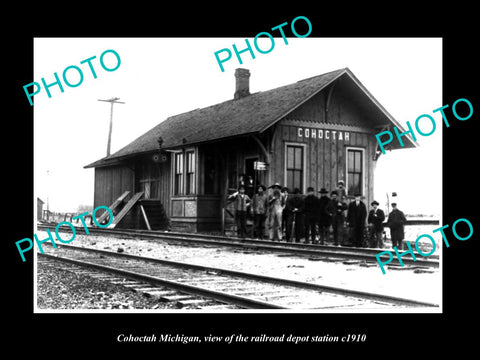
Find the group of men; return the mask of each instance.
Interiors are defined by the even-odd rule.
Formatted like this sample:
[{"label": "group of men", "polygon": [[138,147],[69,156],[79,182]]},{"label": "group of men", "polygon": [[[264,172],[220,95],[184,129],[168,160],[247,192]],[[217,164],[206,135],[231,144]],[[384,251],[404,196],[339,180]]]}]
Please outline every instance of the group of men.
[{"label": "group of men", "polygon": [[[376,200],[371,203],[372,209],[368,212],[360,194],[355,194],[355,199],[347,204],[347,198],[344,183],[341,179],[336,189],[330,192],[330,198],[325,188],[321,188],[317,198],[314,187],[309,187],[305,196],[296,187],[291,195],[289,189],[277,183],[270,186],[271,193],[267,195],[267,188],[263,185],[259,185],[257,191],[252,198],[246,194],[244,184],[240,185],[237,192],[229,196],[233,203],[238,236],[243,238],[247,236],[247,228],[246,224],[248,214],[253,215],[253,237],[263,239],[268,225],[268,239],[281,241],[284,233],[286,242],[300,242],[301,238],[305,237],[305,243],[324,244],[330,240],[330,227],[333,233],[333,242],[334,246],[345,245],[360,247],[364,246],[365,224],[368,223],[368,242],[367,246],[375,248],[384,248],[383,239],[385,215]],[[396,203],[392,203],[392,211],[389,215],[387,223],[390,228],[392,240],[392,247],[401,248],[404,235],[405,214],[397,209]]]}]

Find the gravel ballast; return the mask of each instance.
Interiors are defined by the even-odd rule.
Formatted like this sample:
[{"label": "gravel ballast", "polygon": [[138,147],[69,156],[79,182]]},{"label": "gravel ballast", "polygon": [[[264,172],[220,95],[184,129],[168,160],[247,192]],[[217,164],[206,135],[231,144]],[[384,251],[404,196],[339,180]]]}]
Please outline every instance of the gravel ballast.
[{"label": "gravel ballast", "polygon": [[107,281],[103,281],[83,274],[77,274],[73,271],[59,269],[53,261],[46,261],[42,260],[37,263],[37,305],[38,309],[178,309],[175,303],[161,302],[152,298],[148,298],[140,293],[136,293],[120,285],[113,284]]}]

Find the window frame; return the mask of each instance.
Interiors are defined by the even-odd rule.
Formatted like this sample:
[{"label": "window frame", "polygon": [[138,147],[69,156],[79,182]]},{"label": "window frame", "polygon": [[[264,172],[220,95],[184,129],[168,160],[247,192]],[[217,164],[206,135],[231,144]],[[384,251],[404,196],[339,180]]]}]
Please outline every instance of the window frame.
[{"label": "window frame", "polygon": [[[172,166],[172,174],[173,172],[172,181],[173,181],[172,192],[174,196],[180,196],[184,194],[183,187],[184,181],[183,176],[184,178],[184,151],[174,151],[173,154],[173,158],[174,160]],[[178,166],[178,159],[181,159],[181,167]],[[180,181],[177,180],[177,176],[179,176]],[[177,172],[178,169],[181,172]]]},{"label": "window frame", "polygon": [[[198,169],[197,162],[198,156],[196,148],[186,148],[181,150],[173,150],[171,151],[173,159],[171,166],[172,175],[171,177],[172,185],[171,190],[172,196],[190,196],[197,195],[197,179]],[[187,191],[187,177],[189,174],[193,174],[191,181],[192,181],[192,192]],[[191,169],[194,172],[187,172],[190,170],[187,163],[188,161],[188,154],[193,152],[193,160]],[[182,163],[179,169],[177,163],[177,158],[181,158]],[[177,182],[178,184],[177,176],[180,176],[180,179],[177,190]],[[181,173],[176,171],[181,169]]]},{"label": "window frame", "polygon": [[[346,146],[345,149],[345,189],[348,196],[353,196],[356,194],[351,194],[347,191],[349,191],[349,151],[361,152],[362,159],[361,162],[361,174],[360,178],[361,184],[360,189],[361,187],[361,195],[364,196],[366,195],[366,178],[365,155],[365,148],[360,147],[356,147]],[[353,173],[359,173],[354,171]]]},{"label": "window frame", "polygon": [[[195,179],[196,173],[196,154],[195,149],[186,149],[184,153],[185,178],[185,182],[184,195],[196,195],[196,183]],[[190,159],[189,154],[193,155],[191,161]],[[192,161],[192,163],[189,162]]]},{"label": "window frame", "polygon": [[[307,145],[303,143],[291,142],[285,142],[284,153],[284,182],[285,186],[288,186],[287,182],[288,176],[288,147],[295,147],[302,148],[302,173],[301,188],[302,194],[306,189],[306,181],[308,174],[307,175],[306,156],[306,151]],[[294,191],[291,188],[290,191]]]}]

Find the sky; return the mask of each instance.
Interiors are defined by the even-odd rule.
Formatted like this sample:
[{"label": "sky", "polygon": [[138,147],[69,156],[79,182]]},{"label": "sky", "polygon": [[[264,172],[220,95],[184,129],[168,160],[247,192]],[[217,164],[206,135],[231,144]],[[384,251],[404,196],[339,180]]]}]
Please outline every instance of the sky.
[{"label": "sky", "polygon": [[[418,148],[389,151],[378,159],[375,175],[375,196],[382,206],[386,203],[386,193],[396,192],[400,209],[409,214],[440,215],[442,200],[442,125],[441,115],[432,111],[442,106],[442,38],[288,38],[288,46],[281,37],[275,39],[275,46],[269,54],[255,53],[256,58],[252,59],[248,52],[242,55],[243,65],[234,57],[223,64],[225,71],[221,71],[214,55],[216,51],[236,45],[242,50],[246,38],[35,38],[34,43],[34,81],[40,83],[43,77],[48,85],[54,81],[54,71],[61,78],[65,68],[72,65],[78,66],[83,72],[83,82],[77,87],[68,87],[62,81],[64,93],[56,86],[50,87],[51,99],[43,88],[34,98],[34,185],[35,197],[41,197],[51,211],[76,212],[80,204],[93,205],[94,170],[82,167],[105,156],[111,105],[97,100],[117,97],[126,104],[114,104],[111,153],[115,152],[168,117],[198,108],[209,106],[233,98],[235,87],[234,70],[239,67],[250,69],[250,92],[264,91],[347,66],[370,92],[405,129],[407,120],[414,126],[417,116],[429,113],[437,122],[436,132],[425,138],[417,134]],[[102,68],[99,61],[100,55],[107,50],[114,50],[120,55],[121,63],[117,70],[109,72]],[[116,58],[109,52],[104,58],[106,66],[111,68],[116,65]],[[97,76],[95,80],[87,64],[80,61],[96,56],[91,62]],[[72,84],[79,81],[75,70],[69,70],[67,78]],[[431,128],[426,123],[419,126],[426,132]],[[259,46],[265,50],[269,44],[260,42]],[[24,106],[30,106],[26,96]]]}]

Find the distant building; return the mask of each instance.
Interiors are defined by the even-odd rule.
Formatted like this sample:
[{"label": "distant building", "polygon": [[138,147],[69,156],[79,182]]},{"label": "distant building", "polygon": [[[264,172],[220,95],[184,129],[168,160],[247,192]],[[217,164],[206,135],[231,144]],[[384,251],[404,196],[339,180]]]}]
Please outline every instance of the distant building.
[{"label": "distant building", "polygon": [[[143,192],[143,201],[156,201],[162,204],[174,230],[202,231],[221,229],[225,216],[223,209],[227,195],[235,190],[241,180],[252,179],[254,184],[271,184],[277,181],[291,189],[298,187],[303,192],[310,186],[334,190],[339,180],[344,180],[348,196],[362,193],[368,205],[373,200],[374,170],[380,152],[374,134],[395,127],[404,132],[403,128],[366,89],[347,67],[270,90],[250,94],[249,87],[250,72],[245,69],[236,69],[236,91],[233,99],[214,105],[170,117],[115,153],[88,165],[84,168],[95,168],[94,207],[111,204],[127,190],[133,193]],[[117,227],[145,228],[145,223],[134,209],[131,217]],[[405,146],[401,147],[396,138],[389,144],[391,149],[416,147],[416,143],[408,136],[403,138]],[[266,163],[266,170],[255,170],[256,161]]]},{"label": "distant building", "polygon": [[43,209],[44,201],[37,197],[37,221],[43,220]]}]

